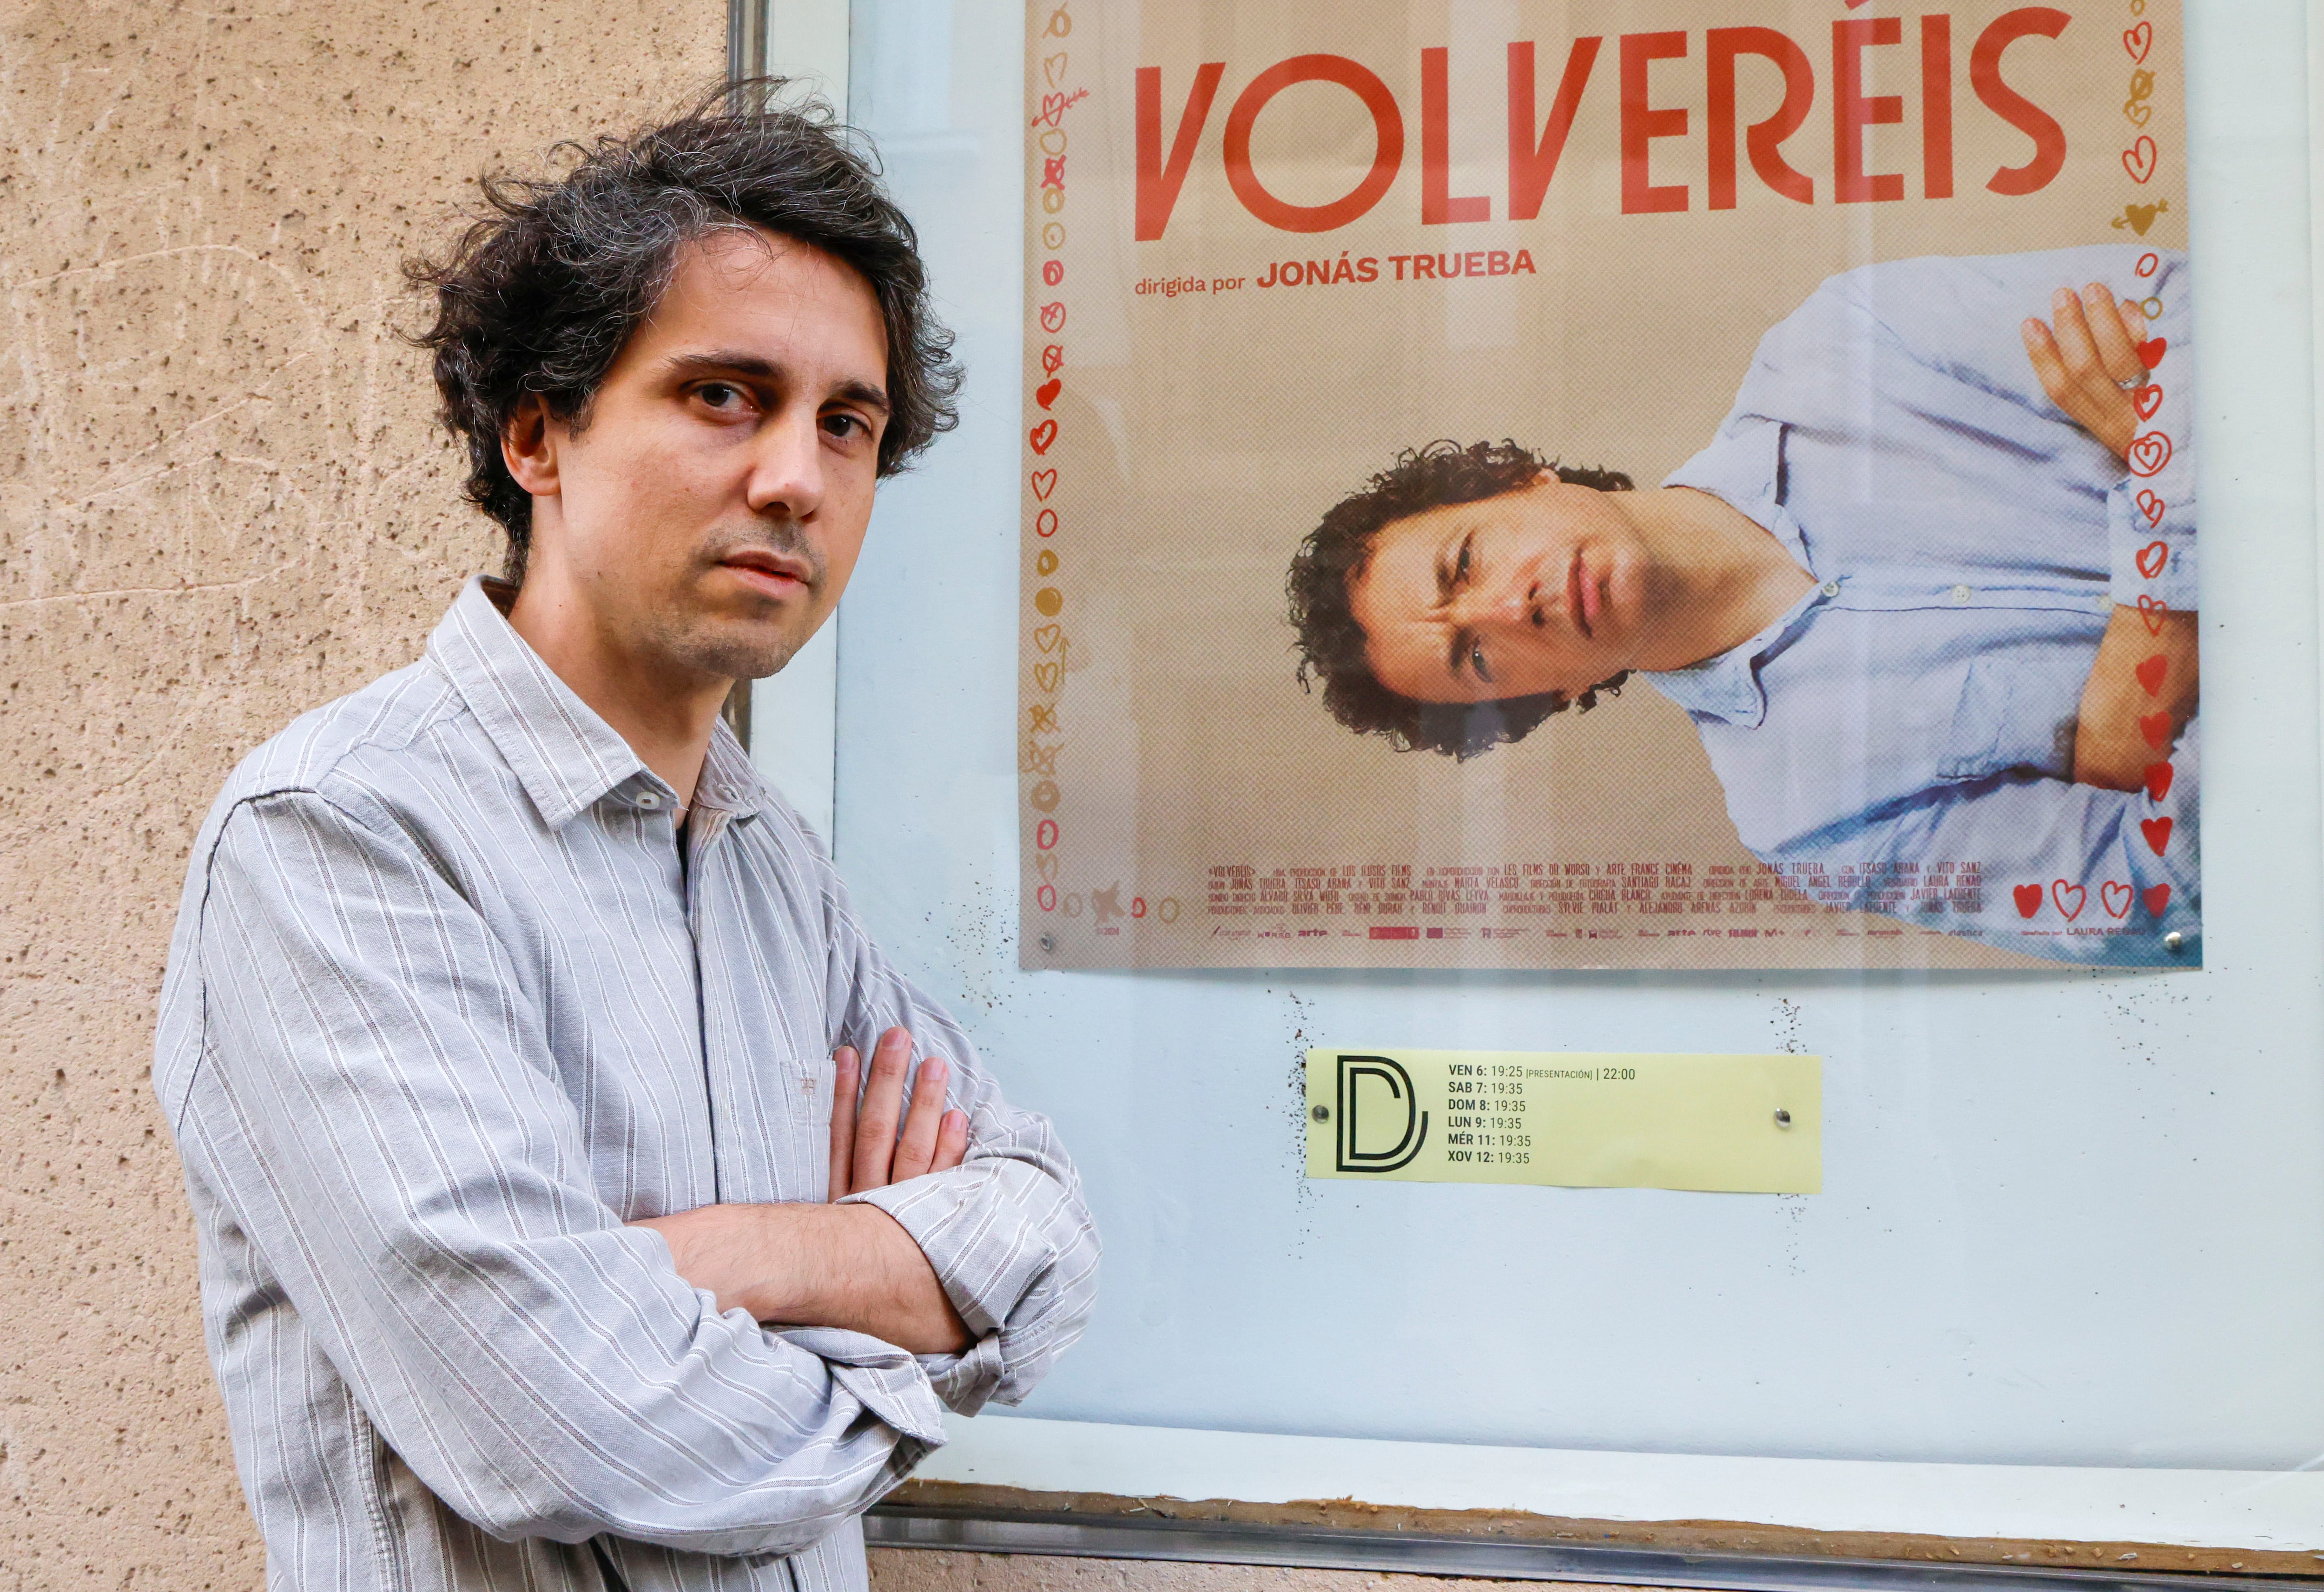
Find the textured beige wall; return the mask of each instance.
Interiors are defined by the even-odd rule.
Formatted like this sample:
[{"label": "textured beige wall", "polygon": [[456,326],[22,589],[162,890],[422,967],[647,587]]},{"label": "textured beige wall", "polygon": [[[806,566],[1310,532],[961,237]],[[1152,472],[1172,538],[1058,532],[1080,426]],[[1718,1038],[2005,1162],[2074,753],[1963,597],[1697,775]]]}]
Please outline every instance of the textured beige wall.
[{"label": "textured beige wall", "polygon": [[262,1577],[198,1329],[193,1240],[173,1154],[146,1086],[154,998],[190,835],[230,764],[299,713],[411,658],[463,575],[493,555],[484,524],[459,503],[421,362],[392,337],[401,255],[434,237],[480,169],[673,104],[723,69],[724,0],[41,0],[0,5],[0,1589],[256,1587]]},{"label": "textured beige wall", "polygon": [[[673,104],[722,68],[723,0],[604,0],[558,6],[487,0],[213,0],[206,9],[153,0],[0,4],[0,1590],[257,1588],[263,1564],[238,1489],[197,1321],[194,1245],[173,1153],[146,1087],[154,1001],[189,839],[229,766],[294,715],[410,658],[464,574],[495,557],[490,529],[456,500],[455,460],[431,426],[425,370],[391,332],[410,314],[397,262],[438,238],[476,171]],[[1386,1578],[889,1552],[875,1560],[881,1592],[1307,1592]]]}]

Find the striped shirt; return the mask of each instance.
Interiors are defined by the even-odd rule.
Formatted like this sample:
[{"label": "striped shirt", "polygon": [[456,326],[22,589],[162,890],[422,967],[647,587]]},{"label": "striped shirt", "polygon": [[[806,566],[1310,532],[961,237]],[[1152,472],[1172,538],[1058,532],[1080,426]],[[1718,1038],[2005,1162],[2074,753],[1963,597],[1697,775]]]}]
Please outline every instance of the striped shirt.
[{"label": "striped shirt", "polygon": [[[472,579],[416,664],[301,719],[237,768],[196,839],[162,995],[153,1085],[178,1141],[199,1232],[205,1330],[274,1589],[860,1592],[866,1578],[859,1516],[943,1438],[941,1411],[1019,1401],[1081,1330],[1093,1297],[1098,1245],[1074,1170],[1045,1119],[1005,1104],[964,1034],[883,959],[818,843],[719,726],[678,847],[676,794],[539,659]],[[714,1203],[823,1201],[835,1045],[864,1052],[892,1024],[954,1063],[950,1101],[970,1114],[971,1148],[961,1168],[864,1192],[917,1240],[976,1340],[964,1354],[918,1356],[851,1331],[766,1328],[682,1280],[660,1236],[624,1223]]]}]

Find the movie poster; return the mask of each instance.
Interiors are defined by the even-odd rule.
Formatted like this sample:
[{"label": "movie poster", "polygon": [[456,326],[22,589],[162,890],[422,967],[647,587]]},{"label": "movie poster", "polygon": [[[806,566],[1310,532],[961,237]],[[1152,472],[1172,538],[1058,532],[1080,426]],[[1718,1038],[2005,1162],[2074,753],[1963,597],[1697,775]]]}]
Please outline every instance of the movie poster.
[{"label": "movie poster", "polygon": [[2191,967],[2200,964],[2194,373],[2178,0],[1033,0],[1028,11],[1021,681],[1022,948],[1028,967]]}]

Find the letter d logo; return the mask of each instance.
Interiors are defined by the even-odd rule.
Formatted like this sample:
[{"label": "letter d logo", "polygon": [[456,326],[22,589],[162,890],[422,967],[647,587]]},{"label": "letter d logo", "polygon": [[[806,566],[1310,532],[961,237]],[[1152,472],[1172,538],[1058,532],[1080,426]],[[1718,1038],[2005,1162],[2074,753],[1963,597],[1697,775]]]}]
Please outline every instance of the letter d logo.
[{"label": "letter d logo", "polygon": [[[1388,1173],[1402,1168],[1416,1158],[1425,1142],[1428,1121],[1427,1113],[1417,1109],[1416,1091],[1407,1071],[1394,1060],[1378,1055],[1342,1054],[1337,1057],[1337,1100],[1336,1163],[1340,1173]],[[1361,1128],[1359,1125],[1360,1101],[1369,1099],[1373,1103],[1362,1107]]]}]

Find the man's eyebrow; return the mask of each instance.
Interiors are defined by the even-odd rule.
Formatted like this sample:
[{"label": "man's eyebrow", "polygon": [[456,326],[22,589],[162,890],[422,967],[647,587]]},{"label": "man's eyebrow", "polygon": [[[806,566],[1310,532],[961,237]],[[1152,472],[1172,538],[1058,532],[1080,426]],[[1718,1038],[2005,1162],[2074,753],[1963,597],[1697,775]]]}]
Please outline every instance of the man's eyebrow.
[{"label": "man's eyebrow", "polygon": [[874,410],[884,415],[891,413],[891,407],[884,390],[875,384],[851,381],[843,383],[832,395]]},{"label": "man's eyebrow", "polygon": [[[783,367],[758,354],[738,350],[713,350],[671,355],[666,365],[677,374],[726,374],[752,377],[769,382],[781,381],[788,373]],[[892,411],[885,391],[872,383],[852,380],[842,382],[830,396],[874,409],[884,415]]]},{"label": "man's eyebrow", "polygon": [[[1452,594],[1453,574],[1452,548],[1460,537],[1456,534],[1440,543],[1434,563],[1434,574],[1440,607],[1448,604]],[[1466,637],[1461,630],[1453,628],[1450,634],[1446,664],[1448,673],[1456,682],[1461,678],[1462,660],[1467,656]]]}]

